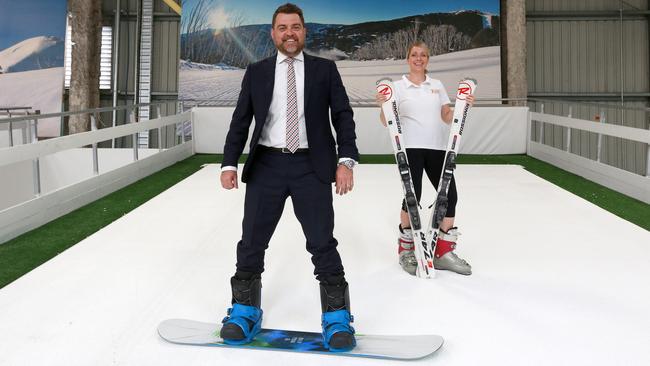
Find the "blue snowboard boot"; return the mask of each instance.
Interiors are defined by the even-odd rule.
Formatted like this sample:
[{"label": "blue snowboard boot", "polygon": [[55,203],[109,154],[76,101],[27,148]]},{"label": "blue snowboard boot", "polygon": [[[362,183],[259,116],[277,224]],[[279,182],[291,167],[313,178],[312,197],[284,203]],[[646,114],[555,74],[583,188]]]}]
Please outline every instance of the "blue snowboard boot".
[{"label": "blue snowboard boot", "polygon": [[331,351],[336,352],[341,352],[348,351],[356,346],[356,341],[354,335],[355,329],[349,324],[353,322],[353,317],[350,313],[350,306],[348,284],[342,275],[338,276],[330,276],[320,281],[320,290],[322,313],[322,323],[324,346]]},{"label": "blue snowboard boot", "polygon": [[220,332],[220,336],[226,344],[235,345],[245,344],[251,342],[256,335],[260,332],[263,312],[260,307],[261,303],[261,278],[259,274],[255,274],[239,271],[231,278],[232,296],[232,308],[228,309],[226,317],[222,320],[223,326]]}]

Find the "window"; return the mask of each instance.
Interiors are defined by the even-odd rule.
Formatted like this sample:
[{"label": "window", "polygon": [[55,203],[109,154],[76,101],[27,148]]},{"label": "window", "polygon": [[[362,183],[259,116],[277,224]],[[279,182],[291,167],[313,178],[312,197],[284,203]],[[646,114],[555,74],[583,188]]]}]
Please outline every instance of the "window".
[{"label": "window", "polygon": [[[101,43],[99,89],[111,89],[112,73],[112,26],[102,26]],[[64,63],[65,71],[65,87],[70,88],[71,70],[71,55],[72,51],[71,38],[71,28],[68,24],[66,28],[65,47],[65,59]]]}]

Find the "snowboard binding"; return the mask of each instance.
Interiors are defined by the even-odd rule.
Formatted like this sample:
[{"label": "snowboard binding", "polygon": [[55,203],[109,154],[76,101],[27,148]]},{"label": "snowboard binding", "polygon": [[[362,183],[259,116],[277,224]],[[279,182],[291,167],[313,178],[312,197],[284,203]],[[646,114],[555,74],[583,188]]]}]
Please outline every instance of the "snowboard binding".
[{"label": "snowboard binding", "polygon": [[232,298],[232,307],[227,310],[227,316],[222,320],[223,326],[220,332],[220,336],[226,344],[235,345],[239,345],[250,343],[256,335],[260,332],[263,313],[261,309],[261,275],[239,271],[231,278]]},{"label": "snowboard binding", "polygon": [[350,313],[350,305],[348,284],[341,274],[336,276],[328,276],[320,281],[320,290],[322,314],[322,331],[324,347],[333,352],[342,352],[349,351],[356,346],[356,340],[354,336],[355,329],[349,324],[353,322],[353,317]]}]

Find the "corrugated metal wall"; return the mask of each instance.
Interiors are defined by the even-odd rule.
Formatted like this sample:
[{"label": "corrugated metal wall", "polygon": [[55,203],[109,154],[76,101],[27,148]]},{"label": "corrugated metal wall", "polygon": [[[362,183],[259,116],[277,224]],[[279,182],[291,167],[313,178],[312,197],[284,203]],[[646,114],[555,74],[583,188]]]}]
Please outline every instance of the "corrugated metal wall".
[{"label": "corrugated metal wall", "polygon": [[[578,11],[615,10],[619,10],[619,6],[620,2],[617,0],[527,0],[526,3],[527,11]],[[625,0],[626,3],[639,9],[647,9],[647,0]]]},{"label": "corrugated metal wall", "polygon": [[[180,52],[180,17],[161,0],[154,0],[153,42],[151,72],[151,102],[166,101],[171,102],[160,106],[161,115],[175,114],[177,110],[178,88],[178,63]],[[137,24],[137,13],[140,0],[120,0],[122,12],[120,22],[118,63],[112,67],[117,67],[118,83],[118,105],[133,104],[135,96],[134,91],[136,87],[136,59],[138,39]],[[115,26],[114,16],[116,7],[116,0],[103,0],[103,17],[105,25]],[[174,126],[168,126],[163,131],[163,147],[173,146],[178,138]],[[112,89],[102,94],[101,106],[112,106]],[[125,137],[118,142],[117,146],[124,147],[132,146],[131,137]],[[157,147],[158,131],[150,131],[151,147]],[[126,112],[119,112],[116,124],[125,124]],[[101,115],[103,121],[112,121],[112,116],[109,112]],[[151,111],[151,117],[157,117],[156,108]]]},{"label": "corrugated metal wall", "polygon": [[[527,0],[527,75],[530,98],[548,98],[606,104],[602,106],[590,106],[573,103],[544,103],[544,112],[549,113],[599,121],[603,112],[605,122],[648,129],[650,122],[650,113],[642,111],[620,111],[605,105],[621,105],[620,94],[623,89],[626,108],[647,108],[650,97],[649,13],[641,11],[649,9],[648,0],[630,0],[623,3],[624,15],[622,25],[617,16],[621,1],[589,0],[569,1],[547,0]],[[605,163],[643,175],[647,173],[647,145],[618,138],[604,137],[602,143],[601,161]],[[572,129],[569,143],[567,128],[545,125],[543,140],[546,144],[566,150],[568,142],[572,152],[591,159],[597,159],[598,139],[596,134]],[[536,123],[531,132],[534,139],[539,139],[540,126]],[[531,103],[531,108],[539,111],[542,103]],[[621,44],[621,29],[624,40]]]}]

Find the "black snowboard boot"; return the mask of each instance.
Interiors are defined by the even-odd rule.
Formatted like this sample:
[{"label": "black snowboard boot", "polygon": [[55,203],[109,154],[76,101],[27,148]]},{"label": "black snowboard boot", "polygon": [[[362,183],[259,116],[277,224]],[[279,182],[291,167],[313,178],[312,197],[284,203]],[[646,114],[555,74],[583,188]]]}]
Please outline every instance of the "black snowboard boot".
[{"label": "black snowboard boot", "polygon": [[261,302],[261,275],[252,273],[238,271],[231,279],[232,298],[231,302],[233,307],[228,310],[228,316],[222,321],[224,324],[221,330],[220,335],[227,344],[243,344],[251,341],[261,328],[262,317]]},{"label": "black snowboard boot", "polygon": [[357,344],[354,335],[354,328],[349,325],[353,322],[353,318],[350,312],[349,290],[347,282],[342,274],[337,276],[319,276],[320,284],[320,291],[322,314],[322,322],[324,346],[332,351],[349,351]]}]

